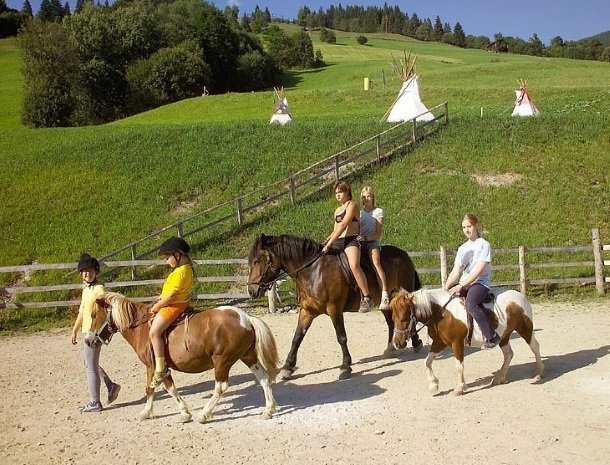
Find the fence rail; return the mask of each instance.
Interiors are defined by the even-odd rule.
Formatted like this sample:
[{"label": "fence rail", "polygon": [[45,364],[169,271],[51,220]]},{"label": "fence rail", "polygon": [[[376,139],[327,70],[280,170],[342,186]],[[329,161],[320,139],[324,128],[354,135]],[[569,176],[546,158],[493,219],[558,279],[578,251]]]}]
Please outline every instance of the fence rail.
[{"label": "fence rail", "polygon": [[155,231],[140,239],[102,256],[100,260],[109,260],[128,252],[133,260],[150,256],[156,249],[151,243],[157,243],[160,236],[170,231],[181,237],[187,237],[224,222],[235,222],[239,225],[243,224],[246,214],[255,212],[266,206],[275,204],[286,198],[294,207],[300,199],[307,198],[332,184],[336,181],[368,166],[379,163],[439,130],[439,122],[449,123],[448,103],[445,102],[429,109],[437,115],[431,121],[419,122],[414,119],[398,124],[355,145],[330,156],[283,179],[195,214]]},{"label": "fence rail", "polygon": [[[565,247],[519,247],[494,250],[494,256],[501,263],[509,259],[507,264],[494,264],[494,272],[516,272],[518,279],[494,280],[494,286],[516,287],[526,295],[531,286],[555,284],[595,284],[598,294],[604,294],[610,282],[610,245],[602,245],[598,229],[592,229],[592,245]],[[69,292],[74,294],[82,288],[82,284],[68,283],[41,285],[27,285],[27,277],[34,273],[51,272],[76,269],[77,263],[62,263],[58,264],[38,264],[0,267],[0,273],[17,273],[16,285],[0,288],[0,309],[67,307],[80,304],[78,299],[52,300],[21,302],[19,295]],[[212,285],[229,287],[223,292],[193,293],[192,300],[241,301],[249,298],[245,291],[247,259],[193,260],[200,275],[196,279],[198,287]],[[442,245],[438,251],[416,251],[408,252],[415,262],[418,273],[436,286],[446,281],[450,269],[449,258],[455,252]],[[122,261],[102,261],[103,267],[126,268],[145,267],[149,270],[153,267],[165,267],[165,260],[126,260]],[[106,289],[121,289],[145,286],[161,286],[165,279],[152,279],[112,281],[105,284]],[[201,271],[216,266],[230,267],[237,274],[216,276]],[[277,289],[269,295],[269,311],[274,311],[278,293]],[[438,266],[417,266],[418,261],[438,261]],[[137,301],[151,301],[154,296],[134,297]],[[564,257],[571,254],[578,255],[573,261],[565,261]],[[532,278],[532,270],[538,270],[544,276]],[[547,255],[550,261],[541,261],[536,255]],[[554,256],[559,256],[562,261],[552,261]],[[236,290],[235,285],[242,286],[243,291]],[[556,277],[559,272],[570,276]]]}]

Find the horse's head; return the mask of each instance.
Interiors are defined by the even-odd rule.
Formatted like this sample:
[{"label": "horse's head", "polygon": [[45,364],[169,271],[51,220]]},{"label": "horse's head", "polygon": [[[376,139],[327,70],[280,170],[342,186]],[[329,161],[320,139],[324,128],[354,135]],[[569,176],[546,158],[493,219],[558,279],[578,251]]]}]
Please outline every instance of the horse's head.
[{"label": "horse's head", "polygon": [[112,305],[106,300],[106,296],[102,296],[95,301],[92,313],[92,322],[90,330],[87,332],[84,340],[86,344],[93,347],[102,344],[106,345],[110,343],[113,335],[117,332],[117,328],[112,318]]},{"label": "horse's head", "polygon": [[390,306],[392,312],[392,318],[394,326],[394,332],[392,342],[396,349],[401,349],[406,347],[408,339],[414,329],[414,311],[413,294],[401,288],[392,292]]},{"label": "horse's head", "polygon": [[282,271],[277,255],[268,247],[273,242],[273,237],[269,237],[262,234],[255,242],[249,254],[248,260],[249,266],[249,274],[247,286],[249,294],[251,298],[257,298],[270,288],[274,281]]}]

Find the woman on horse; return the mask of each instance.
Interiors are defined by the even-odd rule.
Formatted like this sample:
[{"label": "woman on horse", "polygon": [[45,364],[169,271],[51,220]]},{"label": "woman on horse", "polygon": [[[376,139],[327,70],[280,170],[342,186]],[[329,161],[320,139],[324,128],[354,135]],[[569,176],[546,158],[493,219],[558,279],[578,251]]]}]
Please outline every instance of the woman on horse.
[{"label": "woman on horse", "polygon": [[382,292],[381,301],[379,307],[380,310],[389,310],[389,296],[387,290],[386,276],[381,263],[381,244],[380,240],[383,230],[384,213],[382,209],[376,206],[374,192],[371,187],[367,186],[361,190],[361,200],[362,208],[360,211],[360,234],[358,239],[362,246],[363,253],[368,253],[376,273],[377,279]]},{"label": "woman on horse", "polygon": [[454,267],[444,285],[444,289],[452,295],[457,295],[466,298],[465,303],[466,310],[471,314],[479,326],[486,340],[482,347],[484,349],[494,348],[500,340],[494,329],[483,305],[484,301],[488,294],[490,286],[491,264],[492,249],[489,243],[481,237],[481,226],[476,216],[470,213],[465,215],[462,221],[462,230],[468,240],[459,247],[455,259]]},{"label": "woman on horse", "polygon": [[169,373],[165,360],[165,345],[163,339],[163,333],[190,305],[190,293],[194,275],[192,261],[189,255],[190,246],[182,237],[170,237],[160,246],[158,253],[162,255],[172,269],[164,284],[158,301],[153,304],[150,311],[155,314],[149,331],[149,335],[153,348],[155,359],[155,371],[150,387],[155,389]]},{"label": "woman on horse", "polygon": [[369,292],[367,280],[360,266],[360,244],[357,239],[360,233],[360,224],[359,220],[360,214],[358,207],[352,198],[351,186],[346,181],[339,181],[334,184],[333,189],[336,198],[340,205],[335,211],[334,216],[334,227],[332,232],[324,241],[323,253],[327,253],[331,247],[344,251],[347,257],[351,271],[361,291],[362,295],[359,312],[363,313],[371,310],[372,300],[369,295]]}]

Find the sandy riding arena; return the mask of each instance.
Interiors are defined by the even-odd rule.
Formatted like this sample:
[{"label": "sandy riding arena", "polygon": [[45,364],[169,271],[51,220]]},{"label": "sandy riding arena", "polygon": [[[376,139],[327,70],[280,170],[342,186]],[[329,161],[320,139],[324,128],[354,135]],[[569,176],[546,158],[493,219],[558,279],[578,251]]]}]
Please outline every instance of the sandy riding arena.
[{"label": "sandy riding arena", "polygon": [[[224,464],[423,464],[608,464],[610,455],[610,311],[607,298],[589,303],[534,304],[535,327],[546,369],[542,383],[532,384],[535,359],[523,340],[513,334],[512,345],[515,354],[506,385],[488,386],[492,372],[501,366],[501,350],[466,351],[465,374],[469,389],[461,398],[451,395],[456,382],[453,358],[446,352],[433,365],[440,382],[440,393],[433,397],[428,393],[424,367],[425,349],[416,355],[409,349],[390,359],[382,358],[386,328],[379,313],[345,315],[354,373],[351,379],[338,381],[341,353],[328,317],[316,319],[300,350],[294,379],[274,385],[274,395],[281,409],[270,421],[262,419],[263,392],[246,366],[236,364],[229,379],[230,386],[210,423],[178,423],[178,410],[165,391],[158,391],[154,420],[139,421],[137,415],[144,405],[144,368],[119,334],[102,352],[102,364],[123,388],[117,401],[100,413],[80,414],[75,408],[87,400],[85,374],[80,361],[81,346],[71,346],[67,329],[28,336],[1,338],[0,347],[3,363],[0,372],[0,464]],[[212,371],[199,375],[174,374],[176,383],[196,417],[214,387]],[[263,316],[277,339],[282,362],[287,353],[298,315],[292,313]]]}]

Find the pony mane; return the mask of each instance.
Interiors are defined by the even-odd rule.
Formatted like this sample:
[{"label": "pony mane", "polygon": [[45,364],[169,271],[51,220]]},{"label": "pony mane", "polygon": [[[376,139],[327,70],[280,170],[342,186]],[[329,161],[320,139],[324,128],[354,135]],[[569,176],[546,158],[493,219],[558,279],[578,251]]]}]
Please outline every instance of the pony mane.
[{"label": "pony mane", "polygon": [[249,261],[252,261],[256,255],[256,250],[261,249],[265,249],[273,251],[277,255],[279,255],[287,261],[300,261],[305,260],[321,252],[323,246],[318,242],[308,238],[284,234],[279,236],[261,236],[257,239],[252,248],[249,255]]},{"label": "pony mane", "polygon": [[434,303],[439,304],[436,300],[431,294],[431,293],[424,289],[420,289],[413,292],[413,302],[415,310],[415,314],[416,318],[427,319],[431,318],[433,314],[432,305]]},{"label": "pony mane", "polygon": [[112,320],[120,332],[127,330],[134,320],[137,314],[137,309],[136,304],[128,299],[120,293],[112,292],[107,292],[103,295],[106,301],[111,307],[112,311]]}]

